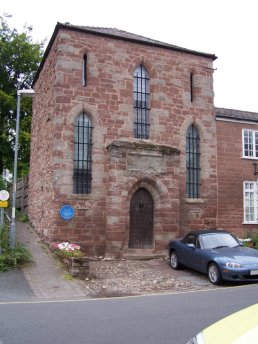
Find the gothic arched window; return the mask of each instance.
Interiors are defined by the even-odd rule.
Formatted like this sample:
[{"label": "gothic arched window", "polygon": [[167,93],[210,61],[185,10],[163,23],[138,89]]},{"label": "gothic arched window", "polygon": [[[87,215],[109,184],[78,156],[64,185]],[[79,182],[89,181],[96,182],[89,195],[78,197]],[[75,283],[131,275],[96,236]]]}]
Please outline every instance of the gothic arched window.
[{"label": "gothic arched window", "polygon": [[200,142],[199,131],[195,125],[191,125],[187,130],[186,139],[186,180],[187,196],[190,198],[200,198]]},{"label": "gothic arched window", "polygon": [[150,103],[149,99],[150,95],[149,86],[149,77],[147,72],[145,68],[141,65],[137,67],[134,73],[134,82],[133,86],[134,96],[134,137],[137,138],[148,139],[149,137],[150,118],[149,117],[150,107],[149,103]]},{"label": "gothic arched window", "polygon": [[91,193],[92,169],[92,131],[93,129],[90,117],[85,113],[81,113],[76,120],[74,130],[74,154],[73,177],[73,193],[78,194],[87,194]]}]

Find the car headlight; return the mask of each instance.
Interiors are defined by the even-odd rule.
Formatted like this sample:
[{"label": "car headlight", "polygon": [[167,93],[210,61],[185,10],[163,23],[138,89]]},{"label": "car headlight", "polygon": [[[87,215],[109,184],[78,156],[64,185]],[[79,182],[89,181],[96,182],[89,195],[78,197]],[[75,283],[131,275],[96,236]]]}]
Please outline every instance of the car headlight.
[{"label": "car headlight", "polygon": [[228,262],[225,264],[227,268],[237,268],[235,269],[240,268],[244,266],[239,263],[235,262]]},{"label": "car headlight", "polygon": [[202,332],[199,333],[193,338],[189,341],[188,342],[187,344],[205,344],[205,340]]}]

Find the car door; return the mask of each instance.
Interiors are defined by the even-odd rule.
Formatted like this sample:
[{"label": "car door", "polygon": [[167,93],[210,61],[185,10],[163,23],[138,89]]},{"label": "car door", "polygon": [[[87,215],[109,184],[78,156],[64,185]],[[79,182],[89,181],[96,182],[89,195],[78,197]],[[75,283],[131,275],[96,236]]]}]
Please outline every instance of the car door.
[{"label": "car door", "polygon": [[185,248],[184,257],[185,265],[191,268],[196,269],[197,264],[196,259],[196,244],[197,236],[194,234],[190,234],[186,237],[185,244],[186,244]]},{"label": "car door", "polygon": [[204,257],[204,253],[201,248],[199,239],[199,235],[189,234],[186,239],[186,244],[185,255],[186,265],[193,269],[204,272],[204,263],[203,265]]}]

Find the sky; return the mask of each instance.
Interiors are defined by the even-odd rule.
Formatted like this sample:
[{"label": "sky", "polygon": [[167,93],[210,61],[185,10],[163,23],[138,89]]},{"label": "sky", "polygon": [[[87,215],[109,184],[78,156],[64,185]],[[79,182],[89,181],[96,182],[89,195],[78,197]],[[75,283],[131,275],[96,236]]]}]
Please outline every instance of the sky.
[{"label": "sky", "polygon": [[42,1],[36,0],[7,0],[0,5],[0,16],[4,13],[11,14],[12,18],[8,22],[10,26],[21,30],[25,23],[33,27],[33,40],[41,42],[44,38],[48,43],[57,22],[68,23],[75,25],[116,28],[182,47],[202,52],[215,54],[218,58],[214,63],[214,78],[215,106],[246,111],[258,112],[258,44],[257,40],[258,32],[258,23],[257,16],[258,4],[257,0],[138,0],[75,0],[71,1],[49,0]]}]

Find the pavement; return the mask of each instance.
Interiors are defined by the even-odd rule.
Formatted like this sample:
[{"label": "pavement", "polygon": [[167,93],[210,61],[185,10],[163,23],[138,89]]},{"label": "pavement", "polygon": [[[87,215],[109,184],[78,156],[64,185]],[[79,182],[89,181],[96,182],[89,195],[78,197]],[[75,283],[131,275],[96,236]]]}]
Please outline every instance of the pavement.
[{"label": "pavement", "polygon": [[21,243],[29,249],[33,257],[33,261],[22,268],[0,273],[0,302],[21,301],[55,300],[85,298],[89,298],[89,293],[84,287],[82,281],[75,279],[70,279],[69,276],[59,260],[55,259],[52,253],[47,246],[43,244],[35,232],[27,223],[18,222],[16,224],[16,240]]},{"label": "pavement", "polygon": [[28,223],[16,221],[16,240],[28,248],[32,255],[33,259],[31,263],[27,264],[20,269],[16,269],[5,272],[0,272],[0,302],[12,302],[62,300],[70,300],[90,298],[132,295],[141,295],[150,293],[169,292],[180,292],[188,290],[195,290],[215,288],[216,287],[210,284],[206,276],[187,269],[176,271],[171,269],[167,261],[156,259],[146,261],[126,260],[109,260],[103,259],[90,262],[90,272],[89,277],[83,280],[72,278],[60,261],[54,257],[53,253],[49,249],[40,239],[37,233],[32,229]]}]

